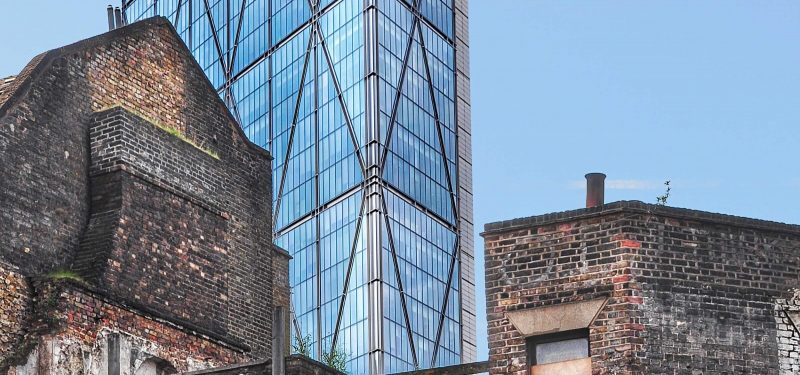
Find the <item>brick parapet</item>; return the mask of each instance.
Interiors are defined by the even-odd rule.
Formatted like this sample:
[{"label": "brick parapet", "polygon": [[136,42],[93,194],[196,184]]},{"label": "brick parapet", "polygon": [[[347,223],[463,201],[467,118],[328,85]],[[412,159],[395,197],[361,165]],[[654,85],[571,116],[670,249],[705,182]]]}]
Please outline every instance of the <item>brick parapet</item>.
[{"label": "brick parapet", "polygon": [[483,235],[512,231],[516,229],[557,224],[559,223],[600,216],[621,212],[649,214],[692,221],[733,227],[800,234],[800,225],[782,223],[778,222],[696,210],[644,203],[640,201],[619,201],[599,206],[552,213],[489,223],[485,224]]},{"label": "brick parapet", "polygon": [[789,318],[775,311],[791,309],[789,302],[800,281],[800,231],[798,226],[690,210],[644,204],[640,202],[616,202],[601,207],[550,214],[486,225],[484,236],[486,251],[486,285],[491,374],[524,372],[526,354],[524,340],[505,316],[505,312],[603,297],[611,298],[589,329],[594,373],[709,373],[739,369],[745,372],[778,373],[794,366],[791,361],[781,359],[779,348],[788,354],[797,349],[795,333],[787,330]]}]

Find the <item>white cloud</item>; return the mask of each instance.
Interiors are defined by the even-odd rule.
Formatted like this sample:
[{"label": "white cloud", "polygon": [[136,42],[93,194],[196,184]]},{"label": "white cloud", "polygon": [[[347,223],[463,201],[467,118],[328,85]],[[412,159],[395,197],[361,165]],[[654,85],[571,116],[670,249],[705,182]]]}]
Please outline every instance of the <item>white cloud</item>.
[{"label": "white cloud", "polygon": [[651,181],[643,180],[615,180],[607,180],[605,185],[607,189],[624,190],[647,190],[659,188],[663,183],[659,183]]},{"label": "white cloud", "polygon": [[[605,182],[605,188],[611,190],[652,190],[661,188],[664,182],[658,182],[646,180],[626,179],[607,179]],[[584,189],[586,185],[586,180],[574,180],[569,183],[569,188],[574,189]]]}]

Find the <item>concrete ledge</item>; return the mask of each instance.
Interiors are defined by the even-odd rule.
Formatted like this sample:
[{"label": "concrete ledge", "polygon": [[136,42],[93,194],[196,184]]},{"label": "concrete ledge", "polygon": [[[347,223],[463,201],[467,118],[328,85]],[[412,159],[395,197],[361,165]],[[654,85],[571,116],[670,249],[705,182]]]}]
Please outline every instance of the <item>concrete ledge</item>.
[{"label": "concrete ledge", "polygon": [[293,259],[293,258],[288,251],[278,246],[273,244],[273,252],[276,254],[281,255],[289,259]]},{"label": "concrete ledge", "polygon": [[285,357],[286,371],[286,375],[345,375],[345,374],[320,362],[305,356],[295,354]]},{"label": "concrete ledge", "polygon": [[489,371],[490,365],[489,361],[485,361],[481,362],[477,362],[429,369],[398,373],[392,375],[468,375],[484,373]]},{"label": "concrete ledge", "polygon": [[238,364],[202,370],[180,373],[183,375],[203,375],[205,374],[212,375],[268,375],[272,373],[271,368],[271,360],[267,359]]}]

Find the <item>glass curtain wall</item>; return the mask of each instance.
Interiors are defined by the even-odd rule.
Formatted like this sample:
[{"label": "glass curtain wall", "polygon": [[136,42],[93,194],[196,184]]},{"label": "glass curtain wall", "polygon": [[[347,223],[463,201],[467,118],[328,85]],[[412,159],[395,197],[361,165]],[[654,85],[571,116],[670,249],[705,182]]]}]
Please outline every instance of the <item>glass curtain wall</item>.
[{"label": "glass curtain wall", "polygon": [[[292,289],[292,339],[305,338],[311,345],[311,356],[319,360],[336,347],[346,354],[349,374],[388,373],[461,363],[461,321],[457,157],[455,94],[454,12],[452,0],[123,0],[123,10],[127,23],[158,15],[170,20],[251,141],[273,153],[274,242],[291,253],[290,282]],[[380,322],[369,324],[369,298],[381,300]],[[369,225],[365,219],[368,212],[380,212],[382,219]],[[368,186],[374,186],[380,199],[374,201],[366,199]],[[381,260],[377,274],[369,270],[370,256]],[[375,81],[375,98],[366,97],[370,76]],[[378,158],[367,162],[368,147],[377,147]],[[369,232],[378,233],[379,241],[367,242]],[[369,282],[380,283],[377,292],[369,290]],[[374,120],[368,120],[369,104],[373,104]],[[368,243],[378,243],[377,249],[369,249]],[[369,339],[378,334],[377,345]]]}]

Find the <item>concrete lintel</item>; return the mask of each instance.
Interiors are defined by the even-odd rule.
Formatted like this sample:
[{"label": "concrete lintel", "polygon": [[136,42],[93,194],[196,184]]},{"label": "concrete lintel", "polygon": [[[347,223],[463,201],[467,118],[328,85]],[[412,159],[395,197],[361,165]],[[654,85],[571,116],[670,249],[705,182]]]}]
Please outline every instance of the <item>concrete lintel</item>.
[{"label": "concrete lintel", "polygon": [[607,301],[607,298],[568,303],[529,309],[507,312],[506,316],[512,324],[522,335],[526,337],[586,328],[590,325]]}]

